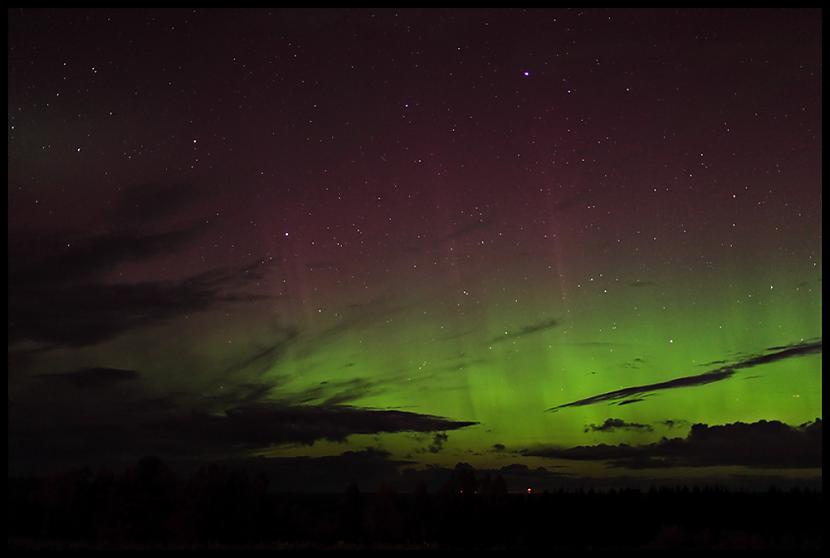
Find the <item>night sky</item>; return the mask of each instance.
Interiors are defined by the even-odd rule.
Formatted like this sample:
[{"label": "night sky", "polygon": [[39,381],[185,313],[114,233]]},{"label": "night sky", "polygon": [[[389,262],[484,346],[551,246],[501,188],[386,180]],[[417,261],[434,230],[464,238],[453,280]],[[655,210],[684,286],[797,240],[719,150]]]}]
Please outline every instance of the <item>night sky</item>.
[{"label": "night sky", "polygon": [[358,475],[469,463],[478,468],[522,472],[552,484],[576,479],[821,478],[821,12],[816,10],[642,10],[357,10],[208,10],[10,10],[8,52],[9,474],[37,474],[81,465],[116,466],[153,454],[175,464],[229,461],[319,470],[319,483],[345,466]]}]

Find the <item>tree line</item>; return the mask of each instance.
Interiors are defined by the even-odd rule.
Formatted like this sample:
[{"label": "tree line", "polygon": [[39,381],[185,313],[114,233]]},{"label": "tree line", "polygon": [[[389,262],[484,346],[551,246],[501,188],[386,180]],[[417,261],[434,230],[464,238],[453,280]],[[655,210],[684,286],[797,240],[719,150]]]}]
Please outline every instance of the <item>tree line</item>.
[{"label": "tree line", "polygon": [[820,521],[821,492],[800,490],[735,493],[722,488],[655,488],[650,490],[560,491],[526,494],[509,494],[503,477],[479,474],[468,464],[458,464],[440,489],[431,493],[423,482],[412,493],[399,493],[387,485],[366,493],[354,482],[338,494],[269,493],[267,475],[218,465],[205,465],[187,478],[179,478],[162,460],[148,456],[119,475],[106,471],[76,470],[41,479],[9,479],[8,514],[10,546],[42,543],[98,545],[229,545],[310,544],[328,546],[478,547],[483,548],[820,548],[822,540]]}]

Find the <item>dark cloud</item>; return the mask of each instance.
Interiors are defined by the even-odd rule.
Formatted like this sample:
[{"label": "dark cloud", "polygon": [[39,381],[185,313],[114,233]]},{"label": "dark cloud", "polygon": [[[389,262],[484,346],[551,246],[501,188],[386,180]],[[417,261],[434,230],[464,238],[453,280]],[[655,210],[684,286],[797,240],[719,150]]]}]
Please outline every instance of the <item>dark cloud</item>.
[{"label": "dark cloud", "polygon": [[224,370],[224,375],[229,376],[245,370],[255,373],[263,373],[273,366],[284,354],[287,349],[295,342],[298,337],[299,333],[295,328],[290,327],[286,328],[279,327],[274,331],[270,332],[270,336],[276,337],[276,339],[257,347],[243,358],[233,363]]},{"label": "dark cloud", "polygon": [[340,318],[338,322],[324,329],[314,332],[307,332],[296,341],[296,350],[295,357],[306,358],[322,350],[328,345],[357,330],[369,327],[389,316],[405,310],[407,306],[392,306],[383,299],[379,299],[365,304],[350,304],[348,314]]},{"label": "dark cloud", "polygon": [[[280,396],[281,384],[243,384],[228,387],[220,397],[196,398],[184,394],[161,398],[146,392],[139,382],[120,382],[127,387],[103,396],[95,390],[78,390],[70,394],[51,385],[57,378],[50,377],[34,387],[27,397],[9,402],[9,462],[31,467],[103,464],[134,459],[150,453],[171,460],[194,459],[206,460],[234,458],[273,446],[289,444],[309,445],[321,440],[343,442],[351,435],[407,432],[440,433],[471,426],[477,423],[405,411],[354,407],[340,404],[298,405],[264,398]],[[106,373],[85,371],[62,379],[89,387],[119,382],[112,378],[124,376],[107,369]],[[439,446],[446,440],[446,433],[436,439]]]},{"label": "dark cloud", "polygon": [[289,405],[302,405],[314,402],[319,405],[334,406],[349,404],[366,397],[377,395],[397,385],[402,378],[401,376],[390,376],[385,378],[373,379],[359,377],[343,380],[328,380],[292,393],[284,393],[279,396],[280,402]]},{"label": "dark cloud", "polygon": [[619,406],[627,405],[645,401],[647,399],[643,398],[634,398],[630,399],[627,399],[616,404]]},{"label": "dark cloud", "polygon": [[394,384],[394,380],[373,380],[366,378],[355,378],[345,381],[332,381],[327,386],[331,392],[326,394],[323,404],[330,406],[347,404],[366,397],[377,394],[382,392],[390,382]]},{"label": "dark cloud", "polygon": [[[104,463],[154,454],[177,460],[196,455],[206,459],[225,458],[279,444],[312,444],[319,440],[345,441],[350,435],[406,432],[439,433],[432,443],[438,452],[447,438],[445,432],[477,424],[400,410],[359,408],[349,405],[364,397],[382,392],[400,380],[394,375],[375,380],[364,378],[331,380],[294,393],[287,387],[290,376],[269,374],[267,381],[262,381],[262,372],[280,361],[286,349],[302,337],[293,329],[277,327],[265,332],[277,339],[251,351],[235,363],[197,371],[204,379],[219,374],[221,380],[188,393],[168,391],[163,397],[141,382],[139,372],[112,367],[90,367],[59,374],[40,374],[37,381],[9,398],[9,462],[35,464]],[[118,387],[117,391],[54,389],[59,383],[80,388]],[[199,281],[218,281],[226,285],[226,273],[210,273]],[[142,301],[146,313],[155,310],[145,297]],[[120,322],[114,321],[100,331],[111,332]],[[140,307],[137,300],[135,306],[119,304],[120,311]],[[180,309],[182,302],[170,300],[170,304]],[[305,337],[315,344],[320,336]]]},{"label": "dark cloud", "polygon": [[521,337],[541,331],[559,326],[559,321],[555,319],[549,319],[541,322],[525,326],[514,332],[506,331],[503,335],[497,336],[490,340],[490,343],[496,343]]},{"label": "dark cloud", "polygon": [[261,403],[255,406],[232,408],[223,415],[195,414],[182,414],[145,425],[151,430],[158,439],[177,443],[186,442],[202,448],[235,448],[239,450],[248,450],[289,443],[311,444],[319,440],[343,442],[349,435],[406,432],[432,432],[458,429],[477,424],[472,422],[450,420],[445,418],[402,411],[366,409],[341,405],[304,405],[290,406],[279,404]]},{"label": "dark cloud", "polygon": [[702,385],[723,380],[730,377],[734,374],[734,370],[721,370],[714,372],[709,372],[693,376],[684,377],[664,382],[620,389],[554,407],[549,410],[556,410],[564,408],[589,405],[601,402],[625,399],[620,405],[642,401],[642,399],[629,399],[630,396],[662,390]]},{"label": "dark cloud", "polygon": [[42,374],[37,377],[42,380],[57,383],[68,384],[80,388],[95,388],[106,387],[124,382],[138,379],[139,375],[137,371],[124,369],[101,367],[95,368],[85,368],[66,373],[50,374]]},{"label": "dark cloud", "polygon": [[706,367],[710,367],[712,366],[725,364],[729,362],[728,360],[720,359],[716,360],[715,360],[700,364],[697,366]]},{"label": "dark cloud", "polygon": [[631,422],[625,422],[624,420],[616,418],[607,418],[601,425],[591,424],[586,425],[583,432],[612,432],[616,430],[641,431],[651,431],[654,429],[649,425]]},{"label": "dark cloud", "polygon": [[[348,404],[371,395],[376,395],[380,393],[390,384],[396,383],[393,379],[387,380],[374,380],[366,378],[354,378],[347,380],[330,380],[313,389],[319,390],[318,395],[306,401],[321,400],[323,405],[327,405],[331,406]],[[306,397],[312,393],[308,392]]]},{"label": "dark cloud", "polygon": [[629,283],[629,286],[637,288],[654,286],[657,283],[650,281],[648,281],[636,280]]},{"label": "dark cloud", "polygon": [[[99,282],[57,285],[40,288],[34,285],[10,287],[8,325],[10,343],[27,340],[58,346],[87,346],[110,340],[128,331],[156,325],[178,317],[210,309],[222,304],[258,300],[264,297],[232,291],[260,278],[259,269],[248,264],[236,269],[218,269],[177,281],[152,281],[118,284]],[[267,267],[263,262],[254,262],[254,266]]]},{"label": "dark cloud", "polygon": [[9,230],[9,264],[8,275],[10,292],[38,288],[59,288],[66,285],[97,281],[121,264],[148,259],[160,255],[174,252],[188,243],[204,230],[203,224],[196,224],[188,227],[160,232],[147,233],[139,231],[103,232],[91,235],[62,231],[40,233],[33,231]]},{"label": "dark cloud", "polygon": [[658,423],[670,429],[679,428],[684,427],[689,425],[688,421],[680,419],[666,419]]},{"label": "dark cloud", "polygon": [[281,387],[288,380],[284,377],[273,378],[267,383],[243,383],[233,386],[228,386],[226,390],[224,384],[218,392],[201,396],[205,399],[210,401],[212,408],[226,409],[231,407],[255,405],[269,396],[272,391]]},{"label": "dark cloud", "polygon": [[735,369],[741,369],[756,366],[803,355],[817,354],[822,352],[822,341],[820,339],[801,343],[775,347],[767,349],[767,351],[775,351],[769,354],[752,356],[730,366]]},{"label": "dark cloud", "polygon": [[[423,454],[428,452],[435,454],[440,453],[448,439],[448,435],[443,432],[436,432],[433,437],[431,443],[427,447],[415,450],[416,453]],[[423,441],[425,437],[418,437],[419,441]]]},{"label": "dark cloud", "polygon": [[821,342],[821,338],[811,338],[796,344],[780,345],[772,346],[765,349],[768,351],[778,351],[790,349],[802,346],[805,342],[808,343]]},{"label": "dark cloud", "polygon": [[448,434],[439,432],[434,434],[433,440],[431,444],[428,448],[430,453],[438,453],[442,450],[444,445],[448,439]]},{"label": "dark cloud", "polygon": [[505,445],[500,443],[495,443],[491,448],[492,451],[498,453],[503,452],[507,449]]},{"label": "dark cloud", "polygon": [[642,400],[638,398],[631,399],[632,396],[641,395],[663,390],[699,386],[721,381],[730,378],[739,370],[801,356],[821,353],[823,343],[819,340],[774,348],[774,352],[762,355],[749,356],[723,367],[696,375],[677,378],[663,382],[630,387],[604,393],[553,407],[547,410],[554,411],[564,408],[582,406],[611,401],[624,400],[620,405],[628,404]]},{"label": "dark cloud", "polygon": [[658,443],[635,446],[625,444],[615,445],[604,444],[566,448],[542,448],[523,450],[523,455],[584,461],[608,461],[610,466],[635,469],[676,467],[743,466],[755,468],[771,468],[794,469],[822,467],[822,419],[817,420],[795,427],[776,421],[761,421],[749,424],[740,422],[723,425],[694,424],[686,438],[661,439]]},{"label": "dark cloud", "polygon": [[164,281],[116,282],[110,275],[119,265],[147,261],[158,256],[172,254],[192,241],[203,231],[202,223],[182,228],[160,232],[125,231],[76,234],[66,231],[43,233],[19,230],[9,231],[8,339],[10,344],[25,342],[43,343],[47,346],[87,346],[110,340],[130,330],[155,325],[182,315],[206,310],[222,303],[256,300],[263,297],[244,292],[252,284],[263,278],[272,261],[254,260],[237,267],[217,268],[179,280]]}]

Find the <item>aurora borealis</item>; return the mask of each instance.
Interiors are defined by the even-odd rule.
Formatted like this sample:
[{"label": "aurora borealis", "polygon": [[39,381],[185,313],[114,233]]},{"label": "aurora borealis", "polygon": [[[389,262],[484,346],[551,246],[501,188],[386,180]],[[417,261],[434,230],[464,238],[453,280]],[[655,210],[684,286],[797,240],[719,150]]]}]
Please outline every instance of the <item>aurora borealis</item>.
[{"label": "aurora borealis", "polygon": [[821,479],[821,10],[393,10],[10,10],[8,51],[9,471],[40,472],[84,464],[116,466],[153,453],[173,463],[297,458],[347,460],[359,454],[417,471],[465,462],[486,470],[517,465],[548,472],[550,484],[571,479],[787,477]]}]

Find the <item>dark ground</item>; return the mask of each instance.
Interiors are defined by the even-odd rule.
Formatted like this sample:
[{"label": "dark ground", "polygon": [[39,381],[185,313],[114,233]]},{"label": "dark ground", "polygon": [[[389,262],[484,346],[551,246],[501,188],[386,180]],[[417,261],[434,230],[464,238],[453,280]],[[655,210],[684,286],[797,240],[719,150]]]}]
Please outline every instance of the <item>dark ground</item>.
[{"label": "dark ground", "polygon": [[209,465],[187,479],[176,478],[159,460],[147,459],[120,475],[80,470],[44,479],[8,479],[8,549],[99,549],[185,548],[297,550],[328,548],[351,549],[443,549],[448,548],[561,550],[676,549],[786,549],[819,550],[823,545],[822,492],[799,489],[733,493],[722,488],[669,488],[599,492],[555,492],[536,494],[507,494],[503,479],[477,476],[473,469],[457,469],[442,489],[431,493],[422,485],[413,493],[403,494],[384,487],[373,493],[363,493],[353,484],[339,494],[292,494],[268,492],[266,477]]}]

